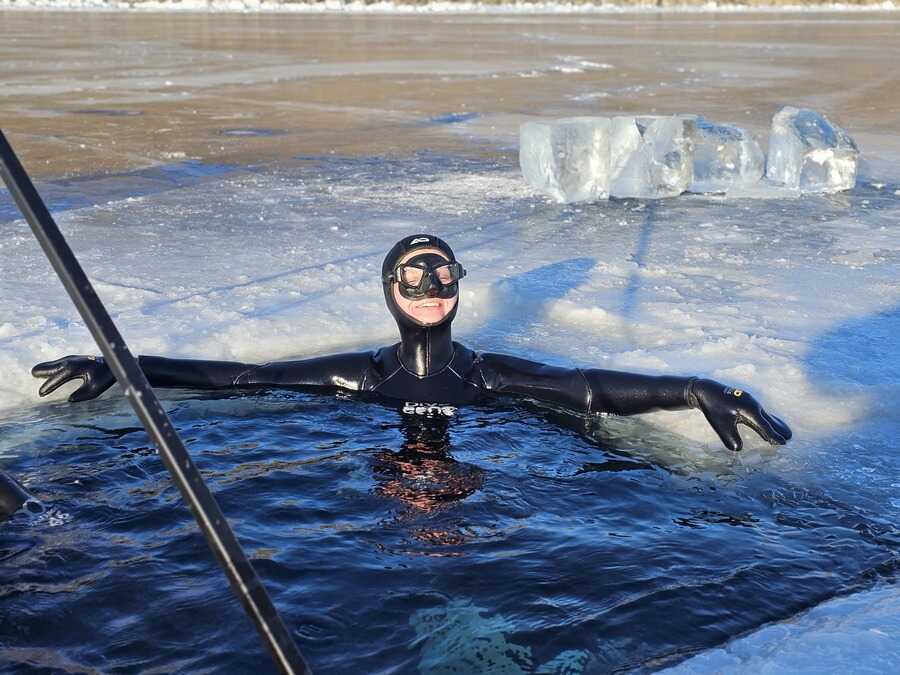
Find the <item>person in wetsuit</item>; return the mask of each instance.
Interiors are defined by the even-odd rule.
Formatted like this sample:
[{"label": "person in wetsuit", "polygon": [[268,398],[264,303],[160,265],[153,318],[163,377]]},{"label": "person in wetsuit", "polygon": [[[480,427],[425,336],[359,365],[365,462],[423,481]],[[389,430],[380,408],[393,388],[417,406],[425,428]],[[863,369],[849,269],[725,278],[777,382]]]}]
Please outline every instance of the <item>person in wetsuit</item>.
[{"label": "person in wetsuit", "polygon": [[[792,435],[786,423],[765,411],[750,393],[699,377],[655,376],[588,368],[555,367],[509,355],[474,351],[451,339],[451,325],[459,306],[459,283],[466,273],[448,244],[434,235],[420,234],[404,238],[386,254],[381,272],[386,305],[399,326],[400,342],[374,351],[339,354],[302,360],[254,364],[141,356],[138,361],[152,386],[206,389],[245,389],[278,388],[369,393],[396,404],[404,414],[453,417],[458,407],[503,396],[528,398],[587,415],[596,414],[631,415],[657,410],[699,409],[727,448],[737,452],[743,445],[736,425],[746,424],[769,443],[783,445]],[[39,392],[43,397],[70,380],[81,379],[82,385],[68,397],[73,402],[97,397],[114,383],[114,377],[102,357],[69,356],[33,367],[33,376],[46,379]]]}]

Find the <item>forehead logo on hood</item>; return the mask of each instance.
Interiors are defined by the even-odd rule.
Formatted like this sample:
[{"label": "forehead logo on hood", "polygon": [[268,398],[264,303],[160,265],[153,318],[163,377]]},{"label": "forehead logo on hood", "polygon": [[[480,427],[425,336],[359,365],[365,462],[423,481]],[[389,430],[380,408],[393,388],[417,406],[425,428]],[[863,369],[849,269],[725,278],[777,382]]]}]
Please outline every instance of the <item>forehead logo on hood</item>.
[{"label": "forehead logo on hood", "polygon": [[413,239],[409,244],[410,246],[413,245],[420,243],[426,243],[430,242],[430,239],[426,237],[421,237]]}]

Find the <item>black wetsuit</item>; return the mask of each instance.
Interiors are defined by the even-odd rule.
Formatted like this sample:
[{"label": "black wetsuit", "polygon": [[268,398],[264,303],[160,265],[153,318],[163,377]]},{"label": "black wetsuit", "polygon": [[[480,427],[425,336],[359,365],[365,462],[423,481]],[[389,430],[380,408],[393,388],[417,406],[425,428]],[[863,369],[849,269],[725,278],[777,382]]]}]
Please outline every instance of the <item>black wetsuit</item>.
[{"label": "black wetsuit", "polygon": [[143,356],[138,361],[154,387],[188,387],[200,389],[267,388],[341,390],[374,394],[384,400],[394,401],[407,414],[452,415],[458,406],[487,401],[499,395],[526,397],[583,413],[635,414],[657,409],[690,408],[689,394],[691,379],[666,376],[657,377],[602,370],[555,367],[507,355],[475,352],[456,342],[435,345],[432,335],[430,356],[425,364],[404,359],[404,344],[400,343],[371,352],[340,354],[298,361],[275,362],[261,365],[226,362],[182,360]]}]

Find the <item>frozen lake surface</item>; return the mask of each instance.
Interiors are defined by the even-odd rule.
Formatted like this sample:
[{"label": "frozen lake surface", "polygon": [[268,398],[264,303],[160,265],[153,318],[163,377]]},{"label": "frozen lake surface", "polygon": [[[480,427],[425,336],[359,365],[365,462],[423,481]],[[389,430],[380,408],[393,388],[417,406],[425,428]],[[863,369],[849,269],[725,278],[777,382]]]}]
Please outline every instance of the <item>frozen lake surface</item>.
[{"label": "frozen lake surface", "polygon": [[[686,672],[782,672],[815,661],[818,671],[897,670],[896,570],[900,556],[900,415],[900,142],[898,132],[900,21],[893,13],[823,15],[356,17],[79,16],[5,13],[0,112],[16,148],[135,353],[259,361],[376,347],[395,340],[378,279],[382,255],[394,241],[414,231],[431,231],[449,241],[467,268],[455,338],[476,349],[514,353],[556,364],[708,376],[749,390],[794,428],[794,441],[777,451],[748,436],[744,453],[728,454],[697,413],[661,413],[574,431],[543,411],[473,411],[436,441],[453,456],[427,474],[454,495],[439,508],[415,497],[422,488],[403,453],[410,434],[388,410],[356,402],[288,394],[225,400],[164,391],[164,399],[259,566],[304,648],[323,671],[358,672],[367,665],[434,672],[438,662],[465,664],[472,643],[529,650],[504,671],[591,672],[676,665]],[[85,406],[38,400],[29,368],[38,361],[97,350],[7,195],[0,192],[0,467],[21,478],[50,509],[38,519],[21,515],[0,527],[0,661],[7,668],[200,668],[257,648],[147,443],[115,391]],[[594,114],[694,112],[762,134],[781,103],[815,108],[834,116],[858,140],[864,161],[856,190],[831,196],[740,199],[690,195],[661,201],[619,200],[571,208],[531,195],[516,167],[517,124],[533,118]],[[90,622],[110,629],[61,639],[51,616],[71,616],[86,601],[98,608]],[[156,577],[165,589],[157,607],[119,601]],[[193,611],[210,619],[189,656],[181,632],[166,633],[167,607],[180,631],[195,629]],[[384,649],[348,646],[360,626],[372,623]],[[172,647],[150,657],[136,634]],[[383,599],[359,601],[360,588],[385,588]],[[53,28],[70,19],[79,24],[62,39]],[[665,628],[680,619],[687,628],[673,636]],[[463,55],[457,46],[474,35],[477,43]]]}]

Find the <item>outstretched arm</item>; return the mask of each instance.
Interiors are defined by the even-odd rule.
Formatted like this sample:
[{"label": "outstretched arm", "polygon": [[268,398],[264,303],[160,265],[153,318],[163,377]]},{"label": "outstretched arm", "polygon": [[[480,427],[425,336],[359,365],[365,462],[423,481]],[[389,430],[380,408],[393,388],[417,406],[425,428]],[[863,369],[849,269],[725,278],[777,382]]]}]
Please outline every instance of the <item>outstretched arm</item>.
[{"label": "outstretched arm", "polygon": [[[335,355],[296,361],[276,362],[260,365],[235,362],[175,359],[151,356],[140,356],[138,361],[152,387],[203,389],[230,389],[264,387],[298,388],[303,387],[326,387],[354,390],[362,388],[371,359],[371,354],[366,352]],[[57,360],[38,364],[32,370],[33,376],[46,379],[39,391],[39,396],[46,396],[67,382],[78,379],[82,381],[81,386],[69,396],[69,402],[75,402],[96,398],[116,381],[102,357],[84,356],[67,356]]]},{"label": "outstretched arm", "polygon": [[496,393],[525,396],[586,413],[606,413],[620,415],[632,415],[658,410],[700,409],[725,446],[734,451],[740,450],[743,445],[736,425],[741,422],[753,429],[765,440],[774,444],[783,444],[792,436],[789,427],[776,417],[766,412],[752,396],[740,390],[727,387],[712,380],[667,376],[652,376],[596,369],[572,369],[549,366],[535,362],[499,354],[482,354],[479,364],[485,388]]}]

